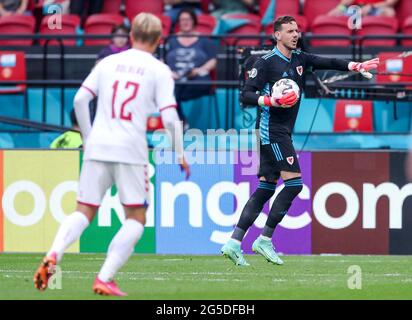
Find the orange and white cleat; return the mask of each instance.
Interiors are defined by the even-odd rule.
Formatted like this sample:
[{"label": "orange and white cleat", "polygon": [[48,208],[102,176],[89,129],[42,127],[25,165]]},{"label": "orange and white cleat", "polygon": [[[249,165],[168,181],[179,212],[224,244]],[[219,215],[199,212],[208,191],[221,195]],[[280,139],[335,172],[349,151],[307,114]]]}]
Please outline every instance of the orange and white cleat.
[{"label": "orange and white cleat", "polygon": [[34,276],[33,280],[35,288],[41,291],[45,291],[47,287],[49,278],[54,274],[57,261],[57,254],[53,252],[50,256],[46,256],[37,270]]},{"label": "orange and white cleat", "polygon": [[121,291],[115,282],[116,281],[106,282],[101,281],[97,276],[96,278],[93,285],[93,290],[95,294],[103,295],[108,296],[127,296],[127,293]]}]

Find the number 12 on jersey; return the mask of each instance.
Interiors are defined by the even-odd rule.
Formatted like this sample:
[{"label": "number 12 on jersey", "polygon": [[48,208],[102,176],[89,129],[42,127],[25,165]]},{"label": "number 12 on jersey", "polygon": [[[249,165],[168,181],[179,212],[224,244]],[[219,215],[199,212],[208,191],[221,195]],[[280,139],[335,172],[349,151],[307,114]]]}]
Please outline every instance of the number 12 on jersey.
[{"label": "number 12 on jersey", "polygon": [[122,90],[122,87],[119,88],[120,83],[120,81],[116,80],[112,86],[113,90],[112,101],[112,118],[117,118],[117,117],[123,120],[130,121],[132,120],[132,113],[125,110],[127,105],[128,104],[133,101],[136,97],[139,89],[139,84],[131,81],[128,81],[123,88],[129,92],[131,90],[128,88],[132,88],[132,90],[129,96],[122,101],[120,109],[120,114],[116,115],[116,109],[115,107],[118,96],[124,97],[127,95],[119,95],[119,89]]}]

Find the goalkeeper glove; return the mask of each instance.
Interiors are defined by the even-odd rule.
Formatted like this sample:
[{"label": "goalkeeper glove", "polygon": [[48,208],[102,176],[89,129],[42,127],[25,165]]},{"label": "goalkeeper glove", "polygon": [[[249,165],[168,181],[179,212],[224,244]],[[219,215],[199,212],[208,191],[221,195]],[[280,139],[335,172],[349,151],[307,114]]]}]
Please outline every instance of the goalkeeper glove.
[{"label": "goalkeeper glove", "polygon": [[359,62],[350,62],[348,66],[348,69],[352,71],[359,72],[366,78],[371,79],[373,76],[369,71],[373,69],[377,69],[380,63],[379,58],[374,58],[376,59],[369,60],[361,63]]},{"label": "goalkeeper glove", "polygon": [[261,96],[259,99],[259,104],[260,106],[279,107],[288,108],[293,106],[298,101],[298,97],[294,91],[292,91],[288,93],[279,98],[274,97],[270,96]]}]

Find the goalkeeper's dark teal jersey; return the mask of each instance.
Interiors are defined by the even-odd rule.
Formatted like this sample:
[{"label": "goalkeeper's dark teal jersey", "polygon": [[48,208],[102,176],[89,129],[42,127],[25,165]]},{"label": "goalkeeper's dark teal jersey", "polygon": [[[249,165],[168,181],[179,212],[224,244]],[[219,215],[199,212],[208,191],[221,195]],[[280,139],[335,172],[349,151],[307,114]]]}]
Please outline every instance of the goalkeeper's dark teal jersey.
[{"label": "goalkeeper's dark teal jersey", "polygon": [[[251,70],[248,70],[248,75],[242,95],[242,102],[246,105],[257,105],[258,98],[262,95],[271,95],[271,89],[275,82],[283,78],[293,79],[298,85],[301,93],[303,89],[305,73],[308,69],[330,69],[348,71],[348,61],[332,58],[326,58],[296,50],[294,50],[290,59],[286,57],[275,47],[271,52],[257,59]],[[292,131],[295,124],[300,104],[300,96],[298,101],[292,108],[268,107],[259,107],[256,129],[260,129],[261,144],[269,144],[285,136],[291,136]]]}]

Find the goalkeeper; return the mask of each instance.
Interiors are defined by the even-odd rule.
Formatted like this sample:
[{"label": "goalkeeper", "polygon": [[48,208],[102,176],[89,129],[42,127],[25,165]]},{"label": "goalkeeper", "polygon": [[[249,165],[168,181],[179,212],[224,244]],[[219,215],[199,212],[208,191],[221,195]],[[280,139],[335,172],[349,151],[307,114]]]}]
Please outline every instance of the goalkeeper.
[{"label": "goalkeeper", "polygon": [[243,104],[260,106],[255,129],[259,129],[260,149],[259,185],[246,204],[230,239],[221,249],[222,253],[237,265],[248,265],[243,256],[241,249],[241,243],[246,233],[261,212],[264,205],[274,194],[278,179],[281,177],[284,183],[284,187],[274,201],[262,233],[254,242],[252,246],[253,251],[262,255],[270,262],[281,265],[283,261],[279,258],[272,244],[272,237],[276,228],[288,211],[294,199],[302,189],[301,171],[296,153],[292,143],[291,134],[299,111],[300,97],[293,91],[281,96],[271,95],[271,89],[274,83],[283,78],[291,79],[297,83],[302,93],[305,71],[309,69],[330,69],[344,71],[356,71],[368,78],[373,77],[368,71],[378,67],[379,59],[375,59],[361,63],[332,58],[325,58],[296,50],[299,36],[299,30],[295,19],[289,15],[278,18],[274,23],[274,36],[277,42],[275,48],[269,53],[257,59],[252,69],[248,71],[248,77],[241,97]]}]

